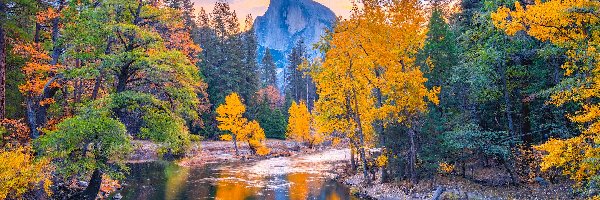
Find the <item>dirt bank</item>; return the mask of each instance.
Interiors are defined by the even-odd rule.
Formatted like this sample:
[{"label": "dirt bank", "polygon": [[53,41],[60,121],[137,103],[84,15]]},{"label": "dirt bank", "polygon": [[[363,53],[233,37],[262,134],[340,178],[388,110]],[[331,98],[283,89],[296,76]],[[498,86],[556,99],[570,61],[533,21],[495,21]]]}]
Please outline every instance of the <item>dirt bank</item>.
[{"label": "dirt bank", "polygon": [[[239,155],[235,154],[233,143],[229,141],[206,141],[192,142],[191,146],[185,156],[177,161],[180,166],[200,166],[211,163],[224,162],[248,162],[267,159],[269,158],[286,157],[304,154],[308,154],[322,151],[322,150],[332,148],[330,147],[317,147],[313,149],[310,149],[295,142],[282,140],[268,139],[265,144],[271,149],[271,153],[266,156],[258,156],[252,155],[247,144],[238,144]],[[158,149],[158,145],[150,141],[142,140],[135,140],[133,143],[135,147],[133,152],[128,161],[131,163],[146,162],[155,161],[159,159],[156,149]]]},{"label": "dirt bank", "polygon": [[378,179],[367,183],[364,179],[361,173],[354,173],[348,171],[337,179],[347,185],[360,196],[367,197],[373,199],[398,200],[401,199],[431,199],[439,188],[443,191],[439,197],[441,199],[577,199],[574,195],[571,187],[569,183],[546,184],[542,185],[537,183],[525,183],[517,185],[486,186],[458,176],[452,175],[437,175],[430,179],[425,179],[414,185],[406,181],[392,181],[388,183],[383,183]]}]

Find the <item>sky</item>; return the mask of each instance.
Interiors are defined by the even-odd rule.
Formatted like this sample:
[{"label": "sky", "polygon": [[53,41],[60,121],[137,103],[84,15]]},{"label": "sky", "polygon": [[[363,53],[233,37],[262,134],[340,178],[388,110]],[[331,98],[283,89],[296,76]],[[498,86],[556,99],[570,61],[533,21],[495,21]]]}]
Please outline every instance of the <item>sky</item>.
[{"label": "sky", "polygon": [[[270,0],[227,0],[230,4],[231,8],[236,11],[238,18],[242,21],[248,14],[252,14],[253,17],[262,16],[266,11],[268,7]],[[341,16],[347,18],[350,14],[352,6],[352,0],[314,0],[330,8],[337,16]],[[202,6],[208,14],[211,12],[214,6],[214,3],[218,0],[191,0],[195,3],[196,11],[199,11]]]}]

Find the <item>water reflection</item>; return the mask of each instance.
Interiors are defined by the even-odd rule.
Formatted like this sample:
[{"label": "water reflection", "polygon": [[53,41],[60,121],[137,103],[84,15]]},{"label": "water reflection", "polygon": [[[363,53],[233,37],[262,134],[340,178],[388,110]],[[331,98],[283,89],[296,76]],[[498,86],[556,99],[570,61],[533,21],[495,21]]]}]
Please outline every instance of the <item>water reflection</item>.
[{"label": "water reflection", "polygon": [[295,173],[273,176],[252,174],[241,171],[234,171],[235,167],[219,168],[215,165],[198,168],[190,168],[180,167],[170,162],[154,162],[150,163],[131,164],[131,174],[124,182],[124,188],[121,193],[125,199],[164,199],[168,200],[181,199],[239,199],[292,200],[315,199],[326,200],[349,199],[355,199],[346,187],[330,179],[314,173]]}]

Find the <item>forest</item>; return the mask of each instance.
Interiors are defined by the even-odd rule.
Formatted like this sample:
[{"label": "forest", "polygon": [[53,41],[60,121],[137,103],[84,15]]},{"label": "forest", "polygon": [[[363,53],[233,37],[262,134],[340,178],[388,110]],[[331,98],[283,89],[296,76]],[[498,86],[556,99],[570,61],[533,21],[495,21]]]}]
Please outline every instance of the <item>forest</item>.
[{"label": "forest", "polygon": [[[198,9],[191,0],[1,0],[0,7],[0,199],[121,199],[120,188],[128,188],[127,177],[133,177],[138,169],[131,159],[145,149],[139,144],[149,144],[157,160],[175,163],[196,163],[213,170],[207,159],[224,165],[233,161],[249,164],[315,154],[340,154],[343,159],[331,169],[350,195],[341,199],[600,199],[600,51],[600,0],[357,0],[348,17],[340,17],[315,45],[293,40],[292,50],[283,69],[279,69],[270,50],[259,51],[253,16],[238,16],[226,0],[216,1],[212,10]],[[291,173],[287,180],[304,182],[290,186],[287,199],[310,199],[308,178]],[[244,199],[250,197],[234,184],[228,193],[211,192],[217,199]],[[373,194],[373,185],[398,189],[386,194]],[[151,197],[135,197],[125,195],[125,199],[145,199]],[[226,154],[228,159],[213,159]],[[319,56],[308,55],[315,49]],[[314,199],[337,199],[330,196]]]}]

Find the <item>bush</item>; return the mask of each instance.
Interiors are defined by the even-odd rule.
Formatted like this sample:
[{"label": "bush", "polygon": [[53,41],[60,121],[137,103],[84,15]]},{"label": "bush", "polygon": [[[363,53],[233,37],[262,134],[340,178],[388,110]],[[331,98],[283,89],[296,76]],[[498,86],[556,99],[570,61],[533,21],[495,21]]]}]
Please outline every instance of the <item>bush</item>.
[{"label": "bush", "polygon": [[130,137],[127,133],[124,125],[119,121],[97,112],[83,113],[72,118],[67,119],[57,125],[57,129],[49,132],[36,140],[39,154],[55,161],[59,173],[67,177],[75,175],[88,176],[93,171],[99,169],[104,172],[108,172],[111,177],[116,178],[121,177],[122,171],[127,169],[124,162],[132,148],[130,141]]},{"label": "bush", "polygon": [[30,149],[27,147],[19,147],[13,150],[4,150],[0,149],[0,199],[18,199],[23,195],[39,186],[39,183],[43,183],[42,188],[46,193],[50,194],[51,192],[49,187],[51,184],[50,175],[51,169],[47,159],[35,160]]}]

